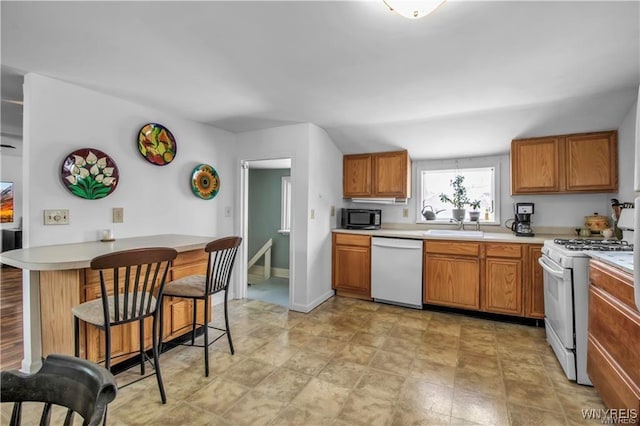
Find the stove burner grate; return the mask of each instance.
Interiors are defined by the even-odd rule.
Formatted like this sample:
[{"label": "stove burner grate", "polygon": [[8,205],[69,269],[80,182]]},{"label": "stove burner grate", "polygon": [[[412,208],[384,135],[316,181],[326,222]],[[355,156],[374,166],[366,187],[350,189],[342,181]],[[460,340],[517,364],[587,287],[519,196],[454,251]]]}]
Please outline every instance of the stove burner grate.
[{"label": "stove burner grate", "polygon": [[597,251],[633,251],[633,245],[628,243],[627,241],[613,240],[585,239],[554,239],[554,243],[558,244],[569,250],[576,251],[590,250]]}]

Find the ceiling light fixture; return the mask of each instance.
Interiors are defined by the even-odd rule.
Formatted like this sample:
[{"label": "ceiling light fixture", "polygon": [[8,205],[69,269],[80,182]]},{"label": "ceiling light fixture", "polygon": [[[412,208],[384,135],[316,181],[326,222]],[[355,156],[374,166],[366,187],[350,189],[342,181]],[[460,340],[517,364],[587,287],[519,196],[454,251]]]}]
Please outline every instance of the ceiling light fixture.
[{"label": "ceiling light fixture", "polygon": [[395,12],[404,17],[411,19],[417,19],[428,15],[444,3],[447,0],[382,0],[390,10]]}]

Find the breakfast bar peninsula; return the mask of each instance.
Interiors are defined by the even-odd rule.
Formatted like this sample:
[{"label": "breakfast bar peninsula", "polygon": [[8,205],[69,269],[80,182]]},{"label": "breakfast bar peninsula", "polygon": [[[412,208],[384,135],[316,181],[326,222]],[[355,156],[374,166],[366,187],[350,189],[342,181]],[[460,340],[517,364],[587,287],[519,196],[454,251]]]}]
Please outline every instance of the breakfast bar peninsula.
[{"label": "breakfast bar peninsula", "polygon": [[[168,281],[194,274],[206,274],[207,254],[203,249],[205,245],[217,237],[168,234],[142,237],[124,238],[108,242],[102,241],[34,247],[5,252],[0,255],[0,263],[23,269],[24,358],[22,362],[22,372],[35,372],[41,367],[42,358],[52,353],[73,355],[73,321],[72,306],[101,297],[98,271],[90,270],[90,260],[97,256],[117,251],[148,247],[170,247],[177,250],[178,254],[167,277]],[[163,341],[170,340],[189,332],[193,313],[193,303],[187,299],[165,298],[164,308]],[[112,328],[112,358],[137,351],[139,346],[136,322]],[[90,325],[82,323],[80,333],[80,344],[81,356],[94,361],[104,360],[104,338],[101,331]],[[147,328],[145,346],[151,349],[151,317],[144,322]],[[204,309],[198,307],[198,322],[202,323]],[[113,361],[118,362],[124,360],[126,356]]]}]

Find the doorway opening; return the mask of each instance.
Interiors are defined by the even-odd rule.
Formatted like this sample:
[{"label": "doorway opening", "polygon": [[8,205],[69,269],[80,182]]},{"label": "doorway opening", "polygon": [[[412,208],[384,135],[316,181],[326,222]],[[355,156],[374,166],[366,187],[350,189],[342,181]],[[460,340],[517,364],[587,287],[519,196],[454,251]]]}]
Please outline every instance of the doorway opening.
[{"label": "doorway opening", "polygon": [[289,308],[291,299],[290,260],[291,206],[291,158],[255,160],[243,162],[243,178],[244,221],[243,232],[246,243],[246,298],[279,305]]}]

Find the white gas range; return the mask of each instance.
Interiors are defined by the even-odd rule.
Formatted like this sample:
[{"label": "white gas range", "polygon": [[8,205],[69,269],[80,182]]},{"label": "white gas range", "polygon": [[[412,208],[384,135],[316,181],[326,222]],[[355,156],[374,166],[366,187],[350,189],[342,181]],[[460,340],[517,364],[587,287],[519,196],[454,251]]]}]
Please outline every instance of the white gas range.
[{"label": "white gas range", "polygon": [[633,252],[633,245],[625,241],[594,239],[557,239],[545,241],[542,250],[543,256],[538,260],[544,272],[545,329],[548,342],[553,349],[568,379],[584,385],[591,385],[586,369],[587,332],[588,322],[589,256],[585,253],[591,250],[613,252]]}]

